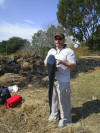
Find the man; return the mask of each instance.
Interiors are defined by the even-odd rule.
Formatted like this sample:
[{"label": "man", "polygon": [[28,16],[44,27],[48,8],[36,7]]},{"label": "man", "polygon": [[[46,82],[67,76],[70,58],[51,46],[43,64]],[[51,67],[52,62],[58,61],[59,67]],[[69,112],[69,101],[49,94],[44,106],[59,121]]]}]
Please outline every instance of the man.
[{"label": "man", "polygon": [[[72,121],[71,117],[71,113],[70,96],[70,69],[74,69],[76,65],[76,61],[74,51],[71,49],[67,47],[68,46],[64,44],[65,42],[65,38],[64,34],[60,33],[56,33],[54,37],[56,46],[56,48],[51,48],[48,53],[44,62],[45,66],[47,66],[47,60],[50,55],[54,55],[55,59],[56,59],[57,65],[56,64],[57,69],[55,75],[55,81],[53,89],[52,103],[52,107],[50,116],[49,117],[49,121],[53,121],[58,120],[60,121],[59,122],[58,127],[63,127],[67,125]],[[60,111],[60,117],[61,119],[59,120],[59,113],[58,105],[59,103]]]}]

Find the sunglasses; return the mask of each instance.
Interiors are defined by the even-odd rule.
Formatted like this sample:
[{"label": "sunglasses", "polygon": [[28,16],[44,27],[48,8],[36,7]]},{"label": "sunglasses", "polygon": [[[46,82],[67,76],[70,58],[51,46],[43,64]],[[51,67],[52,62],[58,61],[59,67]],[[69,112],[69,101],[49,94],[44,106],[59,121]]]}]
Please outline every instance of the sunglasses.
[{"label": "sunglasses", "polygon": [[55,38],[55,40],[63,40],[63,38]]}]

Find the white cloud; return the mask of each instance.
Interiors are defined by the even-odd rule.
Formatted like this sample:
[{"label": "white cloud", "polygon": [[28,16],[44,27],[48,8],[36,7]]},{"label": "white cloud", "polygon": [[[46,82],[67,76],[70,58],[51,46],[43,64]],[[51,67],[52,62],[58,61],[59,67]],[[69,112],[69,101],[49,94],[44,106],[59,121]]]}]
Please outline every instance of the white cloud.
[{"label": "white cloud", "polygon": [[36,24],[34,22],[28,19],[27,19],[23,21],[27,23],[30,24]]},{"label": "white cloud", "polygon": [[0,0],[0,7],[4,7],[4,4],[5,0]]},{"label": "white cloud", "polygon": [[12,37],[15,36],[30,40],[32,39],[32,35],[38,31],[39,29],[33,27],[29,25],[17,23],[16,24],[12,24],[4,21],[1,23],[0,24],[0,41],[5,40],[7,40]]}]

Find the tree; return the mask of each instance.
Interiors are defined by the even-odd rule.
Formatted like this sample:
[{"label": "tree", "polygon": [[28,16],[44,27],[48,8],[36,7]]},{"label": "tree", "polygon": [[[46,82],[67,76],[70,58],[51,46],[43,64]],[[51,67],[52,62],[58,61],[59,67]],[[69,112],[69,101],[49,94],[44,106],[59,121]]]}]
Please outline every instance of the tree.
[{"label": "tree", "polygon": [[40,55],[41,47],[43,47],[45,46],[46,37],[46,33],[44,31],[40,30],[32,36],[32,47],[34,51],[34,55],[35,54],[38,52]]},{"label": "tree", "polygon": [[7,57],[7,41],[3,41],[1,42],[0,43],[0,52],[1,54],[5,54]]},{"label": "tree", "polygon": [[[100,50],[100,25],[98,25],[95,32],[93,36],[94,38],[94,44],[95,44],[93,48],[95,50]],[[89,40],[91,42],[88,44],[91,44],[92,38],[91,40],[92,36],[91,36]]]},{"label": "tree", "polygon": [[73,35],[77,40],[81,41],[85,40],[87,43],[89,39],[92,34],[91,40],[92,38],[92,42],[91,45],[89,45],[92,50],[94,43],[93,41],[94,37],[93,37],[100,20],[100,1],[98,0],[82,0],[84,1],[80,0],[60,0],[58,4],[58,6],[57,17],[59,22],[65,29],[69,31],[70,35]]},{"label": "tree", "polygon": [[54,36],[56,32],[63,32],[64,34],[64,28],[61,26],[60,25],[56,26],[52,24],[47,28],[47,29],[43,31],[44,30],[40,30],[32,36],[32,42],[33,48],[37,49],[38,48],[42,46],[52,47],[50,46],[53,45],[54,45]]},{"label": "tree", "polygon": [[61,26],[60,25],[56,26],[52,24],[47,28],[47,29],[43,31],[44,30],[40,30],[32,36],[32,46],[34,50],[34,53],[37,54],[41,55],[42,53],[44,56],[45,51],[48,51],[49,48],[53,46],[54,46],[54,36],[56,32],[63,32],[64,34],[64,28]]},{"label": "tree", "polygon": [[25,46],[25,45],[30,44],[29,41],[28,41],[25,39],[23,39],[19,37],[14,37],[10,38],[8,41],[4,41],[0,42],[0,53],[8,55],[6,54],[9,54],[14,53],[18,50]]}]

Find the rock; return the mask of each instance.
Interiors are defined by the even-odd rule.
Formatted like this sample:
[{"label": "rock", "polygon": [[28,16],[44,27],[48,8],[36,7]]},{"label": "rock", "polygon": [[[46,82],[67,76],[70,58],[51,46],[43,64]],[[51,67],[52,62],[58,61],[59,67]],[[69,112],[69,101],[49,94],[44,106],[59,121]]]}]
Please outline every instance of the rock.
[{"label": "rock", "polygon": [[34,86],[32,84],[28,84],[27,87],[30,88]]}]

